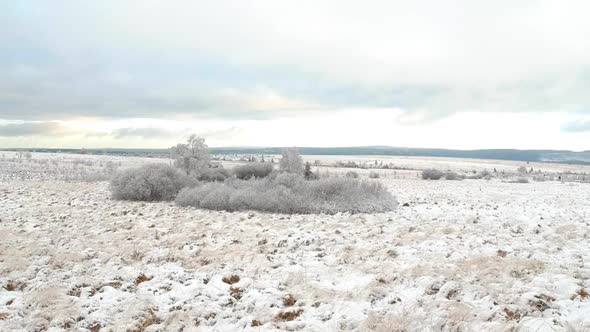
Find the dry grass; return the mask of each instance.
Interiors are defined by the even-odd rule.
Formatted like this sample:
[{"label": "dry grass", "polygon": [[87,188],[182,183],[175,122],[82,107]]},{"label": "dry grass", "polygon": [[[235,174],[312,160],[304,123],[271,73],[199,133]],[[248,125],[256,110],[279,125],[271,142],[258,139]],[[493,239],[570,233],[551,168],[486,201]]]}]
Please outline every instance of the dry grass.
[{"label": "dry grass", "polygon": [[298,309],[298,310],[279,312],[279,313],[275,315],[275,321],[291,321],[299,317],[304,311],[303,309]]},{"label": "dry grass", "polygon": [[239,282],[240,281],[240,277],[236,275],[232,275],[228,277],[223,277],[222,280],[224,283],[229,284],[231,285]]},{"label": "dry grass", "polygon": [[151,280],[152,278],[147,276],[143,273],[140,273],[136,278],[134,282],[136,286],[144,282]]},{"label": "dry grass", "polygon": [[238,300],[242,298],[243,293],[243,289],[239,287],[230,287],[229,291],[231,296],[235,299]]},{"label": "dry grass", "polygon": [[297,300],[293,295],[289,294],[288,294],[284,296],[282,300],[284,306],[293,306],[297,301]]}]

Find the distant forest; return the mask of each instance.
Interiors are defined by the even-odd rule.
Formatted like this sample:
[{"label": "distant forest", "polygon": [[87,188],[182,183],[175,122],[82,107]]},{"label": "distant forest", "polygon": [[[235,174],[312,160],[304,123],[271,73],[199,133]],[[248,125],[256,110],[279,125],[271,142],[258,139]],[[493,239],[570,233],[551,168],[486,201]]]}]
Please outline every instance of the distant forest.
[{"label": "distant forest", "polygon": [[[487,159],[539,162],[550,162],[576,164],[590,164],[590,151],[576,152],[565,150],[525,150],[503,149],[461,150],[417,148],[406,148],[383,146],[368,146],[364,147],[303,147],[299,148],[301,155],[368,155],[401,156],[448,157],[462,158]],[[58,152],[136,156],[161,157],[168,156],[168,149],[149,149],[115,148],[87,149],[59,149],[38,148],[34,149],[4,149],[13,151],[24,150],[39,152]],[[211,154],[226,154],[274,155],[281,154],[284,147],[257,147],[253,148],[239,147],[210,148]]]}]

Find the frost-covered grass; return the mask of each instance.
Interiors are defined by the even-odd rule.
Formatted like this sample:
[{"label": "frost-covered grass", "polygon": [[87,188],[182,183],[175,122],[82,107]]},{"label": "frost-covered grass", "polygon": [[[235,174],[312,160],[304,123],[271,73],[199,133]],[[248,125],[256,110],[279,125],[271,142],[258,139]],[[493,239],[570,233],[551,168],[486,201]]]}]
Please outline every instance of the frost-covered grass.
[{"label": "frost-covered grass", "polygon": [[389,178],[366,180],[381,183],[396,194],[401,206],[392,212],[377,214],[293,215],[246,212],[228,212],[181,208],[169,202],[144,203],[109,199],[108,183],[71,183],[60,181],[15,181],[0,184],[0,331],[97,331],[240,331],[339,331],[415,331],[584,331],[590,329],[590,250],[587,245],[590,229],[589,185],[583,183],[533,182],[523,186],[494,179],[487,181],[446,181],[400,180]]},{"label": "frost-covered grass", "polygon": [[392,194],[379,182],[337,177],[333,177],[307,181],[302,176],[289,173],[283,173],[269,178],[245,181],[241,180],[226,181],[225,183],[210,183],[192,188],[183,189],[176,199],[176,203],[181,206],[189,206],[214,210],[237,211],[253,210],[266,212],[294,214],[307,214],[318,213],[333,214],[341,212],[362,213],[376,213],[390,211],[396,207],[396,201]]}]

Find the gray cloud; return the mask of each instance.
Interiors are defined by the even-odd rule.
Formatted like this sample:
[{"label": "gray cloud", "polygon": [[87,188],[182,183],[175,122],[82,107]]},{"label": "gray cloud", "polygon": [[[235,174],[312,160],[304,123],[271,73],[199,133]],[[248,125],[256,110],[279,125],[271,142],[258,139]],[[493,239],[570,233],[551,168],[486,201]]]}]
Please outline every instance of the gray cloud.
[{"label": "gray cloud", "polygon": [[55,121],[51,121],[47,122],[30,122],[14,124],[10,124],[0,125],[0,137],[13,137],[36,136],[62,136],[74,133],[74,131],[64,126],[60,123]]},{"label": "gray cloud", "polygon": [[[376,1],[361,6],[353,2],[327,1],[290,5],[264,0],[256,0],[247,5],[223,1],[180,1],[175,3],[159,2],[147,6],[134,1],[105,0],[91,3],[60,1],[32,5],[7,3],[0,4],[0,43],[11,46],[0,60],[0,118],[16,120],[48,120],[78,117],[131,118],[162,118],[178,114],[227,119],[266,119],[315,110],[332,111],[354,108],[401,108],[405,113],[398,119],[400,123],[418,124],[439,119],[456,112],[487,111],[525,112],[565,112],[588,113],[590,78],[590,27],[584,14],[590,10],[589,2],[575,0],[557,8],[552,1],[515,2],[502,0],[486,3],[464,0],[452,7],[436,1],[423,1],[402,5],[398,2]],[[233,22],[229,26],[218,22]]]}]

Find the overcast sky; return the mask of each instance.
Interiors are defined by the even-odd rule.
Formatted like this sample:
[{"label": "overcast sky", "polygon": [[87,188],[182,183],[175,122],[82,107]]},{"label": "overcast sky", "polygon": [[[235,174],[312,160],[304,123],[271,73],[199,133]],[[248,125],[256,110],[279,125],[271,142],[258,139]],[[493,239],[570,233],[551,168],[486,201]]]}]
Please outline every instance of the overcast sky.
[{"label": "overcast sky", "polygon": [[209,146],[345,146],[378,145],[472,149],[485,148],[563,149],[590,150],[590,1],[305,1],[154,1],[150,0],[52,1],[0,0],[0,147],[168,147],[194,132],[206,138]]}]

